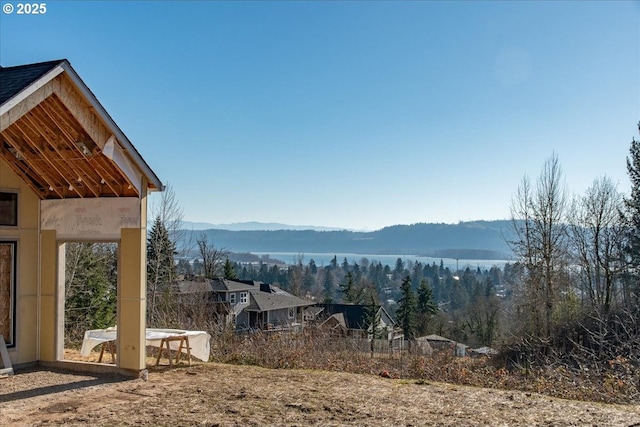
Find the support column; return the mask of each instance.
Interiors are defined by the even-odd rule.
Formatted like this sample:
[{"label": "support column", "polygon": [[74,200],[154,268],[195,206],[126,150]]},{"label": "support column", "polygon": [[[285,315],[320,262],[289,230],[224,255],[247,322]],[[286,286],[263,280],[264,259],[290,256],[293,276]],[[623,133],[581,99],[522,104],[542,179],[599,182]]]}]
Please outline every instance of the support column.
[{"label": "support column", "polygon": [[56,293],[57,283],[57,258],[58,250],[55,230],[42,230],[40,244],[40,293],[39,340],[39,360],[53,362],[57,360],[56,340],[57,324],[57,297]]},{"label": "support column", "polygon": [[118,367],[125,369],[135,371],[146,369],[145,333],[146,329],[146,231],[140,228],[130,229],[122,228],[121,233],[119,265],[118,299],[118,334],[117,355]]}]

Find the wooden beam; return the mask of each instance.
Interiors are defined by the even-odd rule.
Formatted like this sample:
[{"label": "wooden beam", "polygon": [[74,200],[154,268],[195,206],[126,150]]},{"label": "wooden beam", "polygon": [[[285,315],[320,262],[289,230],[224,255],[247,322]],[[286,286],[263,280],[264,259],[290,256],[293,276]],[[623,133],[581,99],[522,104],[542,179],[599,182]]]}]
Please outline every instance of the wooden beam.
[{"label": "wooden beam", "polygon": [[[34,114],[28,114],[23,118],[31,125],[34,130],[40,130],[40,133],[52,151],[58,154],[61,161],[65,163],[67,176],[71,175],[77,187],[79,179],[84,183],[83,185],[96,197],[100,195],[99,176],[97,183],[95,176],[91,176],[96,172],[91,170],[87,163],[86,159],[79,148],[72,142],[68,141],[69,135],[66,139],[59,134],[63,131],[53,122],[47,123],[37,115],[42,114],[46,116],[45,107],[39,106],[31,112]],[[78,153],[79,160],[70,159],[66,154],[64,148],[60,146],[59,141],[70,151]],[[48,160],[57,171],[57,167],[50,159],[48,153],[41,151],[42,156]],[[52,125],[56,129],[51,129]]]},{"label": "wooden beam", "polygon": [[96,144],[102,149],[111,135],[111,133],[106,126],[102,123],[92,107],[81,95],[74,87],[69,78],[63,74],[58,76],[52,81],[53,85],[53,91],[68,110]]},{"label": "wooden beam", "polygon": [[[93,152],[93,156],[88,159],[94,165],[99,164],[102,171],[112,177],[112,180],[102,178],[108,183],[115,195],[139,196],[136,186],[126,174],[124,170],[121,170],[115,159],[110,159],[103,155],[106,144],[100,145],[91,134],[87,132],[92,141],[96,143],[97,147]],[[57,117],[68,123],[68,119],[62,117],[62,111],[68,112],[74,119],[78,119],[68,107],[70,107],[56,94],[49,99],[51,103],[59,104],[59,108],[52,110]],[[121,190],[116,190],[113,186],[112,182],[117,182],[122,186],[122,181],[126,181],[126,187],[121,186]],[[120,145],[119,143],[111,133],[107,139],[108,141],[114,138],[114,144]],[[123,189],[129,186],[133,187],[134,191],[126,191]],[[87,130],[82,123],[79,123],[85,131]],[[97,160],[98,159],[104,159],[104,162]]]},{"label": "wooden beam", "polygon": [[[42,200],[47,194],[47,190],[39,188],[35,185],[35,182],[39,182],[28,174],[28,168],[25,164],[25,169],[19,164],[23,162],[18,161],[5,147],[0,145],[0,155],[10,166],[17,175],[22,178],[22,179]],[[60,194],[56,192],[56,194]]]},{"label": "wooden beam", "polygon": [[[5,141],[13,147],[20,155],[23,159],[23,162],[41,178],[44,182],[39,183],[44,187],[47,186],[55,190],[56,186],[60,184],[60,179],[56,179],[47,172],[47,171],[38,165],[43,160],[34,158],[32,155],[27,153],[17,141],[18,136],[11,132],[14,135],[9,135],[10,131],[8,128],[2,135]],[[11,163],[16,163],[17,158],[14,159]],[[14,126],[12,130],[19,130]],[[60,196],[62,196],[62,194],[55,192]],[[64,176],[61,176],[62,180],[64,180]]]},{"label": "wooden beam", "polygon": [[[62,168],[56,161],[57,159],[53,159],[50,153],[47,153],[46,150],[42,150],[41,145],[37,139],[38,137],[43,138],[46,142],[46,137],[43,132],[40,132],[38,126],[33,121],[33,111],[23,117],[23,118],[18,124],[23,126],[22,131],[25,139],[29,141],[31,147],[33,147],[40,155],[40,160],[56,172],[64,179],[66,184],[70,187],[76,188],[75,175],[73,168],[64,163]],[[24,128],[34,134],[31,136],[26,132]],[[83,198],[83,194],[79,191],[75,192]],[[56,148],[49,144],[55,152],[57,152]]]},{"label": "wooden beam", "polygon": [[[113,172],[107,170],[99,159],[101,156],[101,151],[98,147],[92,150],[90,155],[86,154],[73,144],[76,149],[86,161],[89,169],[94,171],[98,177],[97,184],[102,185],[106,185],[113,195],[119,195],[118,191],[112,183],[117,181]],[[42,105],[42,110],[47,116],[58,128],[68,140],[72,140],[73,136],[69,133],[68,128],[73,128],[73,125],[67,114],[60,110],[65,108],[63,104],[58,100],[55,95],[47,100],[46,104]]]}]

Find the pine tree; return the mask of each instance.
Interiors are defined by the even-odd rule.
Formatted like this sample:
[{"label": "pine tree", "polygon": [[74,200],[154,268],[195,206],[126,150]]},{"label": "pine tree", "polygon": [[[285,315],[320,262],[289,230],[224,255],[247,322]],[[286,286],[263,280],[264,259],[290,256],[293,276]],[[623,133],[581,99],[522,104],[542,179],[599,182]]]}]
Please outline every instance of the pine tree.
[{"label": "pine tree", "polygon": [[[624,249],[628,263],[629,271],[634,272],[628,275],[625,293],[626,302],[632,305],[640,306],[640,278],[636,272],[640,271],[640,140],[636,140],[633,137],[629,152],[631,157],[627,157],[627,170],[631,184],[631,194],[629,198],[624,200],[626,210],[624,219],[627,230]],[[640,123],[638,123],[638,128],[640,132]]]},{"label": "pine tree", "polygon": [[362,286],[355,283],[354,276],[352,272],[348,272],[345,278],[347,282],[343,284],[339,284],[339,289],[343,296],[343,300],[345,303],[356,304],[360,304],[363,300],[365,295],[366,286]]},{"label": "pine tree", "polygon": [[150,324],[154,324],[158,317],[160,311],[165,311],[170,310],[171,300],[170,296],[171,286],[176,276],[176,267],[174,258],[176,254],[175,243],[170,240],[168,231],[161,219],[160,216],[157,216],[149,233],[147,245],[147,284],[149,297],[148,302],[147,318]]},{"label": "pine tree", "polygon": [[379,338],[381,333],[380,328],[381,321],[380,310],[380,306],[377,302],[375,297],[373,293],[370,294],[369,302],[365,308],[365,322],[367,326],[370,336],[370,347],[371,357],[373,357],[375,345],[375,340]]},{"label": "pine tree", "polygon": [[233,263],[227,258],[224,265],[224,278],[227,279],[233,280],[237,278],[236,275],[235,269]]},{"label": "pine tree", "polygon": [[[333,276],[332,272],[330,268],[324,268],[324,274],[323,289],[324,287],[323,302],[326,303],[333,303],[333,293],[334,287]],[[335,256],[334,259],[335,261]]]},{"label": "pine tree", "polygon": [[117,257],[115,244],[83,243],[68,243],[66,250],[65,293],[65,335],[67,340],[76,341],[81,340],[85,330],[100,329],[115,325],[116,316]]},{"label": "pine tree", "polygon": [[434,300],[432,290],[429,286],[426,279],[422,279],[418,292],[417,304],[418,320],[418,333],[421,335],[426,333],[429,321],[432,316],[438,312],[438,307]]},{"label": "pine tree", "polygon": [[416,316],[417,304],[415,296],[411,288],[411,277],[406,276],[401,285],[401,290],[402,296],[398,302],[399,306],[396,313],[399,322],[403,331],[404,338],[410,342],[415,338],[416,322]]}]

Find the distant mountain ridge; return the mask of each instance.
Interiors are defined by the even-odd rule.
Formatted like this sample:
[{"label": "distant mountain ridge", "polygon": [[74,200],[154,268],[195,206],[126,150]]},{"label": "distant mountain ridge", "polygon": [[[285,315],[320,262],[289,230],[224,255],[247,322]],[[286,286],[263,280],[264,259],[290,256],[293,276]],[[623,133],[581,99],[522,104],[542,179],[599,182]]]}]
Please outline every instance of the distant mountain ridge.
[{"label": "distant mountain ridge", "polygon": [[202,222],[198,222],[182,221],[183,228],[189,230],[206,230],[213,229],[233,231],[268,231],[291,230],[303,230],[326,231],[336,231],[345,230],[344,228],[304,225],[300,226],[269,222],[269,223],[258,222],[254,221],[225,224],[214,224]]},{"label": "distant mountain ridge", "polygon": [[370,232],[339,230],[318,231],[309,229],[295,230],[288,229],[268,230],[242,230],[238,231],[218,229],[198,230],[199,234],[204,233],[210,243],[216,247],[235,252],[254,252],[343,253],[417,255],[465,259],[510,259],[513,253],[506,241],[511,234],[511,222],[507,220],[497,221],[474,221],[455,224],[432,224],[422,223],[410,225],[396,225]]}]

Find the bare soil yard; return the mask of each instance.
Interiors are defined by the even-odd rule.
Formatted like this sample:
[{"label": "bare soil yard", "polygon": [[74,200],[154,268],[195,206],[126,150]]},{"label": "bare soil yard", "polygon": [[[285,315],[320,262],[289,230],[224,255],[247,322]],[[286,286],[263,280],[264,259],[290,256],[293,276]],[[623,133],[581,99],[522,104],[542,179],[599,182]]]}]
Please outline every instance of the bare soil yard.
[{"label": "bare soil yard", "polygon": [[115,426],[494,426],[640,426],[640,405],[615,405],[558,399],[535,393],[489,389],[412,380],[387,379],[374,375],[305,370],[276,370],[257,367],[207,363],[170,369],[163,367],[149,369],[148,381],[110,376],[85,375],[36,369],[19,372],[14,376],[0,379],[0,425],[14,426],[75,425]]}]

